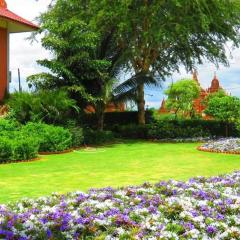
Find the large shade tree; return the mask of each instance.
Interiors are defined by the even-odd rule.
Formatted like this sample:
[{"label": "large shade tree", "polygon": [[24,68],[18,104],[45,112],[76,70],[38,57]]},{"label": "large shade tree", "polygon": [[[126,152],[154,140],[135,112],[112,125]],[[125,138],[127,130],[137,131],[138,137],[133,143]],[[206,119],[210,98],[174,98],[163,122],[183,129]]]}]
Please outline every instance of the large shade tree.
[{"label": "large shade tree", "polygon": [[115,90],[115,94],[118,99],[126,99],[131,98],[135,100],[137,104],[139,113],[139,123],[145,124],[144,111],[145,102],[144,99],[144,85],[157,85],[174,71],[178,71],[180,66],[184,66],[187,71],[191,70],[198,64],[200,64],[207,60],[217,65],[219,63],[228,64],[225,49],[225,44],[231,42],[232,46],[238,46],[239,42],[239,36],[240,12],[239,1],[191,0],[130,0],[126,1],[118,0],[113,1],[101,1],[97,4],[96,15],[96,21],[99,25],[99,28],[103,28],[110,22],[114,22],[116,26],[115,32],[118,45],[127,49],[125,56],[128,61],[128,68],[133,73],[133,77],[122,83]]}]

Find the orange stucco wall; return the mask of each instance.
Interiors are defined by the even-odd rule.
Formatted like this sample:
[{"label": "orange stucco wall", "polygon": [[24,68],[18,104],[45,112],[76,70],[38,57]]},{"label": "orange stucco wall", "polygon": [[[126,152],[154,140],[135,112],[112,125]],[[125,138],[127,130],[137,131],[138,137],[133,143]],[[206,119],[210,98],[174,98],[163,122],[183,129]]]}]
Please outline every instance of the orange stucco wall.
[{"label": "orange stucco wall", "polygon": [[5,94],[7,89],[7,73],[8,55],[7,57],[8,51],[8,36],[7,29],[1,28],[0,29],[0,101],[3,100]]}]

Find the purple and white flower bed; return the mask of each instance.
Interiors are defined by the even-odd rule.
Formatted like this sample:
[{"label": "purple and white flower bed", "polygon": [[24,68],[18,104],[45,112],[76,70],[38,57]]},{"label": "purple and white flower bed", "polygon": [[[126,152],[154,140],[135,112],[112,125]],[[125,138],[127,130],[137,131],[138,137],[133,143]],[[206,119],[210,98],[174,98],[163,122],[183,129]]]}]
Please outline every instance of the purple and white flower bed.
[{"label": "purple and white flower bed", "polygon": [[240,153],[240,139],[238,138],[225,138],[217,140],[211,141],[210,141],[204,144],[200,147],[200,150],[211,151],[234,153]]},{"label": "purple and white flower bed", "polygon": [[206,178],[202,177],[192,179],[186,182],[172,180],[167,182],[162,182],[152,185],[147,183],[141,186],[132,186],[119,189],[108,188],[96,190],[90,190],[88,194],[77,192],[66,195],[62,195],[54,194],[50,197],[45,197],[34,200],[23,200],[15,204],[0,206],[0,239],[17,240],[52,239],[105,239],[109,240],[120,239],[163,239],[212,239],[221,240],[240,239],[240,171],[231,174],[217,177]]}]

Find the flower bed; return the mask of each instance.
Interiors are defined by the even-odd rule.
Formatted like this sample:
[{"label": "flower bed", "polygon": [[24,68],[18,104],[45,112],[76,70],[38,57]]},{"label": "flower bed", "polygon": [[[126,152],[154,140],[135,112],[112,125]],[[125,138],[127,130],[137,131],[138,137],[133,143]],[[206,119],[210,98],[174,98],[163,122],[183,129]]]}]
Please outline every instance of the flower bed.
[{"label": "flower bed", "polygon": [[161,182],[154,185],[146,184],[135,187],[134,186],[117,189],[108,188],[96,190],[90,190],[88,194],[77,192],[66,195],[53,194],[50,198],[43,197],[36,200],[23,200],[16,204],[0,206],[0,239],[23,239],[21,240],[39,239],[134,239],[240,239],[240,171],[228,175],[208,178],[199,177],[185,182],[177,181]]},{"label": "flower bed", "polygon": [[199,150],[209,152],[227,153],[232,154],[240,154],[240,139],[238,138],[229,138],[225,139],[221,139],[213,141],[210,141],[206,143],[199,147],[198,148]]}]

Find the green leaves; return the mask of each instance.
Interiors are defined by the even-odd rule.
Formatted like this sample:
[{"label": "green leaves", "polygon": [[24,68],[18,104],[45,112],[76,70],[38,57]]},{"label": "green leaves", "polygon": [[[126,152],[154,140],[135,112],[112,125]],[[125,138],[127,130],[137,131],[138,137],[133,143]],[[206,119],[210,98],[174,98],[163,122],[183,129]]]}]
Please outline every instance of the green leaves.
[{"label": "green leaves", "polygon": [[166,105],[169,110],[174,111],[177,116],[178,113],[184,116],[190,115],[191,111],[193,111],[193,108],[194,100],[198,98],[200,93],[200,88],[198,84],[193,80],[189,79],[183,79],[174,83],[167,89],[165,93],[167,94],[168,98],[166,102]]},{"label": "green leaves", "polygon": [[219,120],[225,121],[228,122],[234,122],[240,118],[240,99],[236,97],[228,96],[223,96],[220,94],[216,94],[211,97],[210,98],[207,105],[207,110],[206,108],[205,113]]}]

